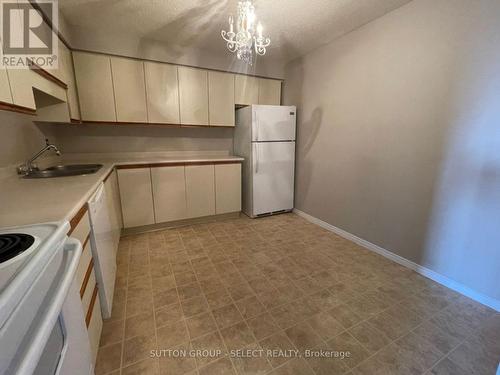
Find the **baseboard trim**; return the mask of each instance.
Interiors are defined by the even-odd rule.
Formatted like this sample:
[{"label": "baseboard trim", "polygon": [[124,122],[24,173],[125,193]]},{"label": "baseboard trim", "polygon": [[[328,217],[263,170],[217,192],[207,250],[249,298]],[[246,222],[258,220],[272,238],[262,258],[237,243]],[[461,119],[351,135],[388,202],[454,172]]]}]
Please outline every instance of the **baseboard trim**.
[{"label": "baseboard trim", "polygon": [[122,237],[144,233],[157,231],[161,230],[179,228],[184,226],[210,223],[232,219],[238,218],[241,216],[241,212],[234,212],[230,213],[227,213],[195,218],[186,219],[142,226],[122,229],[121,235]]},{"label": "baseboard trim", "polygon": [[475,291],[470,288],[447,277],[407,259],[359,237],[339,228],[295,208],[293,212],[302,217],[308,221],[351,241],[369,250],[379,254],[428,278],[463,295],[500,312],[500,301]]}]

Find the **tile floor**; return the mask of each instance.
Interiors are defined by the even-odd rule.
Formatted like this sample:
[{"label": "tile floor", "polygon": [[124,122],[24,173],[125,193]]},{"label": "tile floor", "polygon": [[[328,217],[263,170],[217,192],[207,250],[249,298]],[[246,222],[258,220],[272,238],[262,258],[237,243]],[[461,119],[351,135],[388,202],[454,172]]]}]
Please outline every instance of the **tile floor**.
[{"label": "tile floor", "polygon": [[[306,221],[292,213],[255,220],[242,218],[124,237],[120,244],[113,316],[104,323],[96,367],[96,375],[107,374],[271,374],[275,375],[340,374],[360,375],[419,374],[461,375],[475,374],[494,375],[500,356],[500,314]],[[333,359],[291,354],[298,350],[302,355],[309,349],[337,356]],[[191,357],[180,353],[201,353]],[[342,353],[350,354],[340,359]]]}]

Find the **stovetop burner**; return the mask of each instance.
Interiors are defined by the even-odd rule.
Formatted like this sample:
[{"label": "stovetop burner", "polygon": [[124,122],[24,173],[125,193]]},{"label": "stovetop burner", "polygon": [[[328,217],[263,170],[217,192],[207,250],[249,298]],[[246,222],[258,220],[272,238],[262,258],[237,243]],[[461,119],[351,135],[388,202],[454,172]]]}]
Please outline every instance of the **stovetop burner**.
[{"label": "stovetop burner", "polygon": [[34,243],[35,239],[33,236],[27,234],[17,233],[7,233],[5,234],[0,234],[0,263],[6,262],[30,248],[30,246]]}]

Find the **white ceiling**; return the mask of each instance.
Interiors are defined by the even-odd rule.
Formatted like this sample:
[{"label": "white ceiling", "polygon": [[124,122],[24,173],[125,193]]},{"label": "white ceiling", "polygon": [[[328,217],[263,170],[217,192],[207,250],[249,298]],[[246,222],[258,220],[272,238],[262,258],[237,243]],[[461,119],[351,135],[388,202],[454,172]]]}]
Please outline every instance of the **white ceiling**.
[{"label": "white ceiling", "polygon": [[[59,0],[60,8],[70,26],[78,26],[78,30],[89,29],[99,33],[108,33],[154,40],[184,47],[215,51],[225,51],[225,45],[220,36],[220,29],[227,29],[227,16],[236,12],[237,0]],[[288,60],[304,54],[403,5],[412,0],[256,0],[255,4],[258,18],[264,24],[264,31],[273,41],[268,53],[269,58]]]}]

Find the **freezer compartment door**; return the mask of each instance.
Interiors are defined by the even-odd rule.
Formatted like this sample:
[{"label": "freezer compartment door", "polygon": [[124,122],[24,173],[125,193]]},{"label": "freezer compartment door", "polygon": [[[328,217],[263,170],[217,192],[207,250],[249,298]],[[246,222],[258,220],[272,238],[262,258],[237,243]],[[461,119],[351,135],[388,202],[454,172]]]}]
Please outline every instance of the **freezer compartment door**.
[{"label": "freezer compartment door", "polygon": [[294,172],[295,150],[295,142],[269,142],[265,143],[253,143],[253,216],[285,210],[289,210],[293,209],[294,193]]},{"label": "freezer compartment door", "polygon": [[277,106],[255,105],[251,107],[253,112],[252,127],[252,141],[256,142],[275,141],[291,141],[295,140],[296,134],[296,106]]}]

